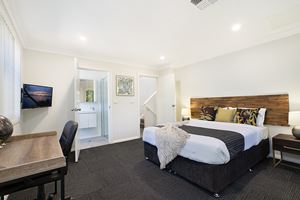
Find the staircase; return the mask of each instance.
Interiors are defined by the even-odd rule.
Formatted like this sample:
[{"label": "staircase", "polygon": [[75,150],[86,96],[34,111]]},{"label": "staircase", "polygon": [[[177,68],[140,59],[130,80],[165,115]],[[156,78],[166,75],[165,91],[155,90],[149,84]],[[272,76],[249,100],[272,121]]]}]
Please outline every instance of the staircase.
[{"label": "staircase", "polygon": [[156,100],[155,96],[157,95],[157,91],[154,91],[143,103],[141,106],[140,112],[140,127],[142,131],[145,127],[150,126],[156,125],[156,120],[157,116],[156,109]]}]

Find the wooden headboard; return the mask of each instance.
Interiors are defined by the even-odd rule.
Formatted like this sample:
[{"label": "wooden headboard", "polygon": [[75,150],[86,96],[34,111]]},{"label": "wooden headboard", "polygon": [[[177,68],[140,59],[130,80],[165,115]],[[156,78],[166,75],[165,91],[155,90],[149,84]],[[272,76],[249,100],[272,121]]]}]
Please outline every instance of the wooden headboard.
[{"label": "wooden headboard", "polygon": [[209,106],[232,107],[236,107],[259,108],[267,108],[267,111],[265,119],[265,124],[271,125],[288,126],[289,99],[288,94],[280,94],[276,95],[270,95],[248,96],[244,96],[222,97],[200,98],[191,98],[190,102],[191,110],[191,118],[199,118],[199,109],[203,106]]}]

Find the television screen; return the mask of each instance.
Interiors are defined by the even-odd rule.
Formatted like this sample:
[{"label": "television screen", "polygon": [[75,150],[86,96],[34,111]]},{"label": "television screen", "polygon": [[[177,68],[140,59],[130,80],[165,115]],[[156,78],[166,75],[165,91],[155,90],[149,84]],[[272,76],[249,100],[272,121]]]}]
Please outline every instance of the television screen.
[{"label": "television screen", "polygon": [[51,107],[52,105],[52,96],[53,88],[51,87],[41,86],[28,84],[24,84],[23,86],[22,95],[22,109],[36,108],[43,107]]}]

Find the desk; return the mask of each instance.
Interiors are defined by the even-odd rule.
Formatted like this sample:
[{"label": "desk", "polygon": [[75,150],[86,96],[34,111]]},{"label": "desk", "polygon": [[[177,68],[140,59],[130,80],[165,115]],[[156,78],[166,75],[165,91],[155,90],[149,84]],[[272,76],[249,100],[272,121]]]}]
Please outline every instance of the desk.
[{"label": "desk", "polygon": [[43,189],[43,184],[49,183],[57,180],[61,180],[61,199],[64,199],[64,177],[66,173],[66,162],[59,143],[56,132],[47,132],[45,133],[29,134],[11,137],[4,148],[0,149],[0,197],[4,195],[32,187],[39,186],[38,199],[45,200],[45,195]]}]

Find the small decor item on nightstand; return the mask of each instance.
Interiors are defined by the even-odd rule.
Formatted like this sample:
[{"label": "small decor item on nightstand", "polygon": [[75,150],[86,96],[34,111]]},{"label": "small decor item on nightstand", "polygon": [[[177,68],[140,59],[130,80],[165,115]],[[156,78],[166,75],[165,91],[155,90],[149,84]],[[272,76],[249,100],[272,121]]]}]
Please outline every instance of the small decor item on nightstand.
[{"label": "small decor item on nightstand", "polygon": [[5,145],[5,141],[12,135],[13,131],[13,125],[8,118],[5,117],[0,115],[0,148]]},{"label": "small decor item on nightstand", "polygon": [[300,111],[291,111],[293,112],[289,112],[289,125],[294,125],[293,129],[292,130],[293,135],[298,139],[300,139],[300,125],[299,127],[300,123]]},{"label": "small decor item on nightstand", "polygon": [[189,111],[189,109],[187,108],[183,108],[181,111],[182,121],[190,120]]},{"label": "small decor item on nightstand", "polygon": [[298,139],[300,139],[300,126],[295,126],[292,130],[293,135]]}]

